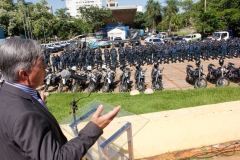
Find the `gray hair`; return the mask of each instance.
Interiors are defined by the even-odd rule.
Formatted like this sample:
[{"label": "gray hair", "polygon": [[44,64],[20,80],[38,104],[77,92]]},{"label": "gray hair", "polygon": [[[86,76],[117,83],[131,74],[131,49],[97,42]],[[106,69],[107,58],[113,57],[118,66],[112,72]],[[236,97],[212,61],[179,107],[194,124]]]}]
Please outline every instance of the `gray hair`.
[{"label": "gray hair", "polygon": [[6,40],[1,43],[0,44],[0,71],[1,69],[3,75],[3,79],[9,82],[16,83],[18,80],[18,71],[21,70],[31,71],[36,61],[42,56],[43,56],[43,51],[40,44],[37,41],[28,39],[11,38],[7,40]]}]

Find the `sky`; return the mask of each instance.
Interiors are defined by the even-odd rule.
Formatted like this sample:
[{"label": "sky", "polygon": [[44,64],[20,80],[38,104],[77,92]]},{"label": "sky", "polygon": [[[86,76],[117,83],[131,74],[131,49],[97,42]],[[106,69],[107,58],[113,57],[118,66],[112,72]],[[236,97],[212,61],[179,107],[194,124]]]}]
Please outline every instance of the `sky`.
[{"label": "sky", "polygon": [[[142,5],[143,9],[144,12],[146,10],[144,9],[146,4],[147,0],[115,0],[116,3],[117,1],[119,6],[134,5]],[[53,14],[56,10],[56,9],[65,8],[66,6],[66,0],[47,0],[49,6],[52,6],[53,10]],[[29,2],[36,3],[41,1],[39,0],[25,0],[25,2]],[[164,5],[164,1],[166,0],[159,0],[159,2],[163,7]],[[103,6],[106,6],[106,0],[103,0]],[[14,0],[15,4],[17,1],[18,0]]]}]

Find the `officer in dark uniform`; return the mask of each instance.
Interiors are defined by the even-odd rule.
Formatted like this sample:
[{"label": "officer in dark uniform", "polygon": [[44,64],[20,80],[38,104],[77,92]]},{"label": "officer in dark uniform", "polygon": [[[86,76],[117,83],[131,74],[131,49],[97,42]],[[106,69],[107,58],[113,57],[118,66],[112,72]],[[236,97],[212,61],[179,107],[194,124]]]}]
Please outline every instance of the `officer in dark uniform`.
[{"label": "officer in dark uniform", "polygon": [[78,62],[78,65],[80,69],[81,70],[85,65],[85,58],[84,58],[82,53],[80,53],[78,59],[77,58]]},{"label": "officer in dark uniform", "polygon": [[[126,56],[123,50],[119,50],[118,55],[119,53],[119,59],[120,65],[125,66],[125,63],[126,59],[125,58]],[[116,66],[116,65],[115,64],[115,66]]]},{"label": "officer in dark uniform", "polygon": [[44,62],[48,67],[48,60],[47,55],[48,54],[44,53]]},{"label": "officer in dark uniform", "polygon": [[93,67],[93,62],[94,58],[91,53],[90,50],[87,54],[86,59],[87,59],[87,63],[88,67],[89,65]]},{"label": "officer in dark uniform", "polygon": [[169,63],[169,58],[170,50],[168,46],[165,47],[167,48],[165,48],[163,57],[164,59],[164,63]]},{"label": "officer in dark uniform", "polygon": [[[56,55],[57,65],[58,69],[61,69],[60,68],[60,56],[58,54]],[[60,70],[58,70],[58,71],[59,71]]]},{"label": "officer in dark uniform", "polygon": [[111,56],[108,51],[107,49],[104,59],[105,57],[105,65],[110,67],[111,65]]},{"label": "officer in dark uniform", "polygon": [[192,42],[189,47],[189,53],[188,58],[188,62],[191,61],[193,61],[193,57],[195,53],[194,47]]},{"label": "officer in dark uniform", "polygon": [[95,57],[97,64],[97,70],[100,65],[100,68],[102,68],[102,54],[101,53],[97,51]]},{"label": "officer in dark uniform", "polygon": [[227,47],[228,47],[226,42],[225,40],[223,44],[222,42],[221,49],[221,57],[224,58],[226,57],[227,51]]},{"label": "officer in dark uniform", "polygon": [[151,46],[147,46],[147,64],[152,64],[152,51]]},{"label": "officer in dark uniform", "polygon": [[212,57],[212,59],[217,59],[218,51],[218,45],[216,39],[213,43]]},{"label": "officer in dark uniform", "polygon": [[179,62],[184,62],[185,56],[185,48],[184,44],[181,44],[180,48],[179,57],[178,58]]},{"label": "officer in dark uniform", "polygon": [[195,59],[200,59],[200,57],[202,54],[202,43],[198,42],[196,42],[195,47]]},{"label": "officer in dark uniform", "polygon": [[52,63],[53,72],[54,74],[56,70],[58,73],[58,70],[57,59],[54,53],[51,59]]},{"label": "officer in dark uniform", "polygon": [[235,46],[233,40],[229,45],[229,47],[230,49],[228,58],[231,59],[229,58],[233,58],[235,50]]},{"label": "officer in dark uniform", "polygon": [[144,55],[142,47],[139,47],[138,52],[138,62],[137,63],[141,65],[143,65],[143,57]]},{"label": "officer in dark uniform", "polygon": [[46,50],[44,54],[45,58],[44,61],[47,66],[49,66],[50,60],[50,52]]},{"label": "officer in dark uniform", "polygon": [[133,48],[131,49],[130,50],[130,66],[134,65],[134,61],[135,55],[134,56],[135,53]]},{"label": "officer in dark uniform", "polygon": [[176,64],[176,60],[177,48],[175,44],[174,44],[171,50],[171,57],[172,63],[175,62]]},{"label": "officer in dark uniform", "polygon": [[130,63],[130,49],[128,45],[127,44],[124,50],[125,55],[128,63]]},{"label": "officer in dark uniform", "polygon": [[64,52],[60,55],[61,67],[63,69],[67,68],[66,67],[64,59],[65,53]]},{"label": "officer in dark uniform", "polygon": [[109,48],[108,50],[107,46],[105,46],[104,51],[104,56],[105,58],[107,51],[109,54]]},{"label": "officer in dark uniform", "polygon": [[[112,53],[109,55],[111,55],[112,63],[114,66],[117,66],[117,62],[118,64],[117,60],[118,54],[117,56],[116,50],[112,50]],[[120,52],[121,52],[121,51],[120,50]]]}]

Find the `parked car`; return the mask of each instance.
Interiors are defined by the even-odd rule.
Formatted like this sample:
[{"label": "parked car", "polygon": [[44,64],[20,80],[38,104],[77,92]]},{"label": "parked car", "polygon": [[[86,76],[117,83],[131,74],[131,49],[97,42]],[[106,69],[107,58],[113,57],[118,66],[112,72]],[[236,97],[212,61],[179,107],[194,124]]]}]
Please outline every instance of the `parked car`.
[{"label": "parked car", "polygon": [[160,38],[150,37],[148,38],[147,38],[144,40],[145,44],[150,44],[148,43],[155,44],[160,44],[164,43]]},{"label": "parked car", "polygon": [[212,39],[212,37],[205,37],[207,38],[203,39],[203,42],[211,41]]},{"label": "parked car", "polygon": [[184,37],[176,37],[178,38],[174,38],[174,42],[177,43],[185,43],[186,41],[182,38]]},{"label": "parked car", "polygon": [[122,41],[122,38],[120,37],[115,37],[113,42],[111,42],[111,44],[117,47],[121,46],[119,45],[124,46],[124,43],[120,41]]},{"label": "parked car", "polygon": [[145,33],[140,36],[141,38],[141,40],[143,40],[147,38],[148,36],[149,38],[149,35]]},{"label": "parked car", "polygon": [[62,51],[64,47],[61,45],[59,44],[61,43],[54,43],[53,46],[57,48],[58,51]]}]

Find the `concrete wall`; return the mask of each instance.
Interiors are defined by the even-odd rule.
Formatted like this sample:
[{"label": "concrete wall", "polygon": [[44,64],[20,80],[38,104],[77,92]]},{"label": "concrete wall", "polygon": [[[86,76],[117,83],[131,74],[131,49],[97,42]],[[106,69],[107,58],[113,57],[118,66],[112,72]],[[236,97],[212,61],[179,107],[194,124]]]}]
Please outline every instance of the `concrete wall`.
[{"label": "concrete wall", "polygon": [[201,147],[226,142],[232,141],[240,139],[240,124],[239,126],[240,118],[240,101],[230,102],[189,108],[170,111],[166,111],[162,112],[140,115],[150,120],[148,124],[133,138],[134,151],[135,151],[134,155],[136,159],[137,158],[149,157],[169,152]]}]

